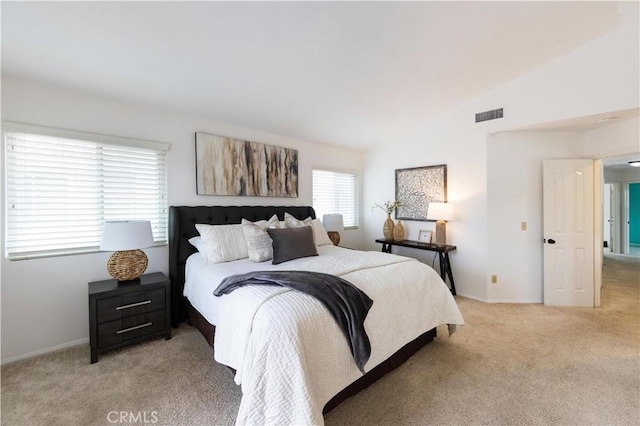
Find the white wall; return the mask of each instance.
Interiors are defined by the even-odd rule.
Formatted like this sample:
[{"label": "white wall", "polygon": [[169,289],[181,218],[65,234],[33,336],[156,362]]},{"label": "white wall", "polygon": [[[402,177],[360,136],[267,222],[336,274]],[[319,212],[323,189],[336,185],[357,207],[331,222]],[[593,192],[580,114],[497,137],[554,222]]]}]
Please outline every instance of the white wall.
[{"label": "white wall", "polygon": [[630,119],[586,132],[585,139],[584,153],[585,157],[597,158],[612,157],[636,153],[640,153],[640,117]]},{"label": "white wall", "polygon": [[[448,223],[448,243],[457,245],[458,250],[452,254],[452,266],[458,294],[481,300],[497,300],[490,283],[489,258],[492,270],[510,270],[508,265],[519,260],[518,256],[509,252],[489,253],[492,248],[489,239],[493,237],[488,233],[488,207],[487,174],[488,170],[487,143],[489,134],[523,127],[639,107],[640,92],[639,45],[637,11],[636,6],[620,28],[582,46],[576,50],[437,117],[415,125],[403,138],[369,151],[364,162],[366,184],[364,196],[365,214],[368,206],[394,197],[394,169],[444,163],[448,164],[448,199],[456,205],[457,219]],[[364,244],[371,249],[377,248],[374,239],[381,237],[382,214],[370,214],[365,217]],[[474,123],[474,113],[504,107],[504,118],[484,123]],[[415,238],[419,229],[433,228],[430,223],[405,222],[409,238]],[[505,172],[502,179],[508,180],[521,178]],[[525,193],[523,199],[536,198],[537,193]],[[425,255],[414,250],[410,254],[420,257]],[[511,298],[512,294],[508,293],[500,297]]]},{"label": "white wall", "polygon": [[[314,165],[362,171],[362,155],[360,151],[318,144],[217,123],[210,120],[181,116],[139,106],[123,104],[107,100],[60,90],[24,80],[2,76],[2,119],[52,127],[165,142],[171,144],[168,156],[168,203],[172,205],[312,205],[311,169]],[[87,282],[110,278],[106,271],[106,263],[109,253],[90,254],[8,262],[3,258],[1,262],[1,277],[2,361],[6,362],[56,348],[88,341],[88,327]],[[198,130],[265,143],[299,149],[299,198],[269,198],[197,196],[195,180],[195,149],[194,134]],[[148,271],[168,271],[168,251],[166,247],[145,249],[149,258]],[[362,230],[343,231],[341,245],[360,248]]]},{"label": "white wall", "polygon": [[608,167],[604,167],[604,177],[605,183],[619,183],[640,182],[640,168],[634,168],[630,167],[619,169]]},{"label": "white wall", "polygon": [[[395,169],[428,165],[447,164],[447,172],[448,202],[455,204],[455,220],[447,223],[447,240],[449,244],[457,245],[457,251],[451,253],[453,275],[458,293],[464,295],[485,300],[486,296],[484,289],[470,288],[471,283],[484,281],[486,265],[486,248],[481,242],[486,240],[486,193],[484,172],[486,160],[486,150],[484,141],[478,144],[469,128],[458,126],[453,122],[446,121],[423,137],[411,140],[395,141],[387,146],[369,150],[366,155],[364,176],[366,184],[364,198],[365,247],[374,250],[380,250],[380,245],[375,244],[374,239],[382,237],[382,225],[386,216],[379,209],[372,213],[370,209],[373,204],[395,199]],[[403,221],[406,232],[406,239],[417,239],[419,230],[424,229],[434,230],[434,222]],[[394,247],[394,253],[410,255],[431,264],[434,253]]]},{"label": "white wall", "polygon": [[[589,131],[581,132],[503,132],[488,137],[487,170],[489,242],[488,275],[498,275],[498,283],[489,285],[486,300],[496,302],[526,302],[541,303],[543,299],[543,248],[541,242],[543,238],[542,219],[542,159],[553,159],[591,157],[598,158],[630,153],[640,149],[640,122],[638,117]],[[605,169],[605,176],[614,174],[618,177],[634,177],[640,180],[640,170],[627,168],[626,170]],[[528,231],[520,231],[521,221],[528,221]],[[598,241],[596,248],[601,249],[602,242]]]},{"label": "white wall", "polygon": [[[487,297],[489,301],[543,303],[543,214],[542,199],[543,189],[542,164],[544,159],[581,158],[583,147],[583,134],[572,132],[547,133],[543,132],[504,132],[489,137],[487,157],[488,219],[488,274],[498,276],[498,283],[490,285]],[[527,222],[527,231],[521,230],[521,222]]]}]

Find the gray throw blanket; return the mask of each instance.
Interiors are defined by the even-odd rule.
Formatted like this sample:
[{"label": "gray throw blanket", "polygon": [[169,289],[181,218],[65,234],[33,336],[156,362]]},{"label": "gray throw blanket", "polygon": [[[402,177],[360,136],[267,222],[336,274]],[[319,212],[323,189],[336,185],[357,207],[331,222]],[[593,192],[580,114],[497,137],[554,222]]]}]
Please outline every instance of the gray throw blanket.
[{"label": "gray throw blanket", "polygon": [[215,297],[227,294],[242,286],[249,285],[276,285],[290,288],[312,296],[318,300],[327,308],[349,342],[352,355],[360,371],[364,374],[364,367],[370,356],[371,349],[370,342],[364,328],[364,321],[373,302],[365,293],[347,281],[334,275],[305,271],[258,271],[230,276],[225,278],[214,292]]}]

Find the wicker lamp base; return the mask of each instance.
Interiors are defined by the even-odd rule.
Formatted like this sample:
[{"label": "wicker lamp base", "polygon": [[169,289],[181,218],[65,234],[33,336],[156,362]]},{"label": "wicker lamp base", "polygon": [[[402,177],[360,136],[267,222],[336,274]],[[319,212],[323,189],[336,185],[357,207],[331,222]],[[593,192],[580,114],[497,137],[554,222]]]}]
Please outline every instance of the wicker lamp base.
[{"label": "wicker lamp base", "polygon": [[338,232],[334,231],[328,231],[327,233],[329,238],[333,244],[333,245],[338,246],[340,241],[340,235]]},{"label": "wicker lamp base", "polygon": [[107,263],[107,270],[112,277],[119,281],[130,281],[139,278],[145,271],[148,265],[148,259],[146,255],[142,250],[137,249],[135,250],[117,251],[112,254]]}]

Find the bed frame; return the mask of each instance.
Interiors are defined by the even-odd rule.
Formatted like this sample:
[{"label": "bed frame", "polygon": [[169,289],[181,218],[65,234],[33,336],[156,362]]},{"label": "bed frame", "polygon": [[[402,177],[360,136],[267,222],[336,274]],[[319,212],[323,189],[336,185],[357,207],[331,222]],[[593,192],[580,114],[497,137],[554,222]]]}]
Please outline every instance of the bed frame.
[{"label": "bed frame", "polygon": [[[310,217],[315,218],[315,211],[309,206],[171,206],[169,212],[169,271],[171,282],[171,321],[174,328],[186,319],[203,334],[209,345],[213,347],[213,336],[216,329],[183,297],[186,259],[197,250],[187,240],[199,234],[195,228],[195,223],[200,223],[216,225],[239,224],[243,218],[252,221],[267,220],[276,214],[280,220],[284,220],[284,213],[287,212],[300,220]],[[389,372],[397,368],[427,343],[432,341],[436,334],[435,328],[408,343],[389,358],[334,396],[325,406],[323,410],[325,414],[337,406],[346,399],[364,389]]]}]

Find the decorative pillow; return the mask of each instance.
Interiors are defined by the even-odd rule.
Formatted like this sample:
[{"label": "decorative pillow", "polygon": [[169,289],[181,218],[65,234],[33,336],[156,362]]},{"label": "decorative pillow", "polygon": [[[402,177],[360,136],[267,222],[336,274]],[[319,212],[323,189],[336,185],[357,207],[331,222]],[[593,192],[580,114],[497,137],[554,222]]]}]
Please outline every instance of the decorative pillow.
[{"label": "decorative pillow", "polygon": [[333,244],[329,238],[327,232],[324,227],[320,219],[316,218],[317,219],[313,219],[312,224],[313,227],[315,244],[318,246],[323,245],[329,245]]},{"label": "decorative pillow", "polygon": [[311,226],[312,224],[312,218],[310,217],[307,218],[302,221],[299,220],[290,214],[285,212],[284,216],[286,228],[299,228],[305,226]]},{"label": "decorative pillow", "polygon": [[202,252],[205,258],[205,264],[212,264],[219,263],[241,259],[248,257],[247,244],[243,233],[241,224],[223,225],[196,224],[195,226],[201,236],[207,250]]},{"label": "decorative pillow", "polygon": [[319,255],[313,239],[313,230],[311,226],[304,226],[297,228],[275,229],[268,229],[267,231],[273,242],[273,264],[278,264],[294,259]]},{"label": "decorative pillow", "polygon": [[242,219],[242,229],[246,242],[249,259],[254,262],[263,262],[273,258],[273,254],[272,241],[266,230],[268,228],[277,228],[280,224],[276,214],[269,221],[263,220],[255,222],[251,222],[245,219]]},{"label": "decorative pillow", "polygon": [[206,253],[207,248],[205,243],[201,236],[194,236],[188,240],[190,244],[196,248],[199,252]]},{"label": "decorative pillow", "polygon": [[286,225],[284,221],[279,221],[276,215],[275,215],[269,220],[269,224],[268,228],[271,229],[285,229]]}]

